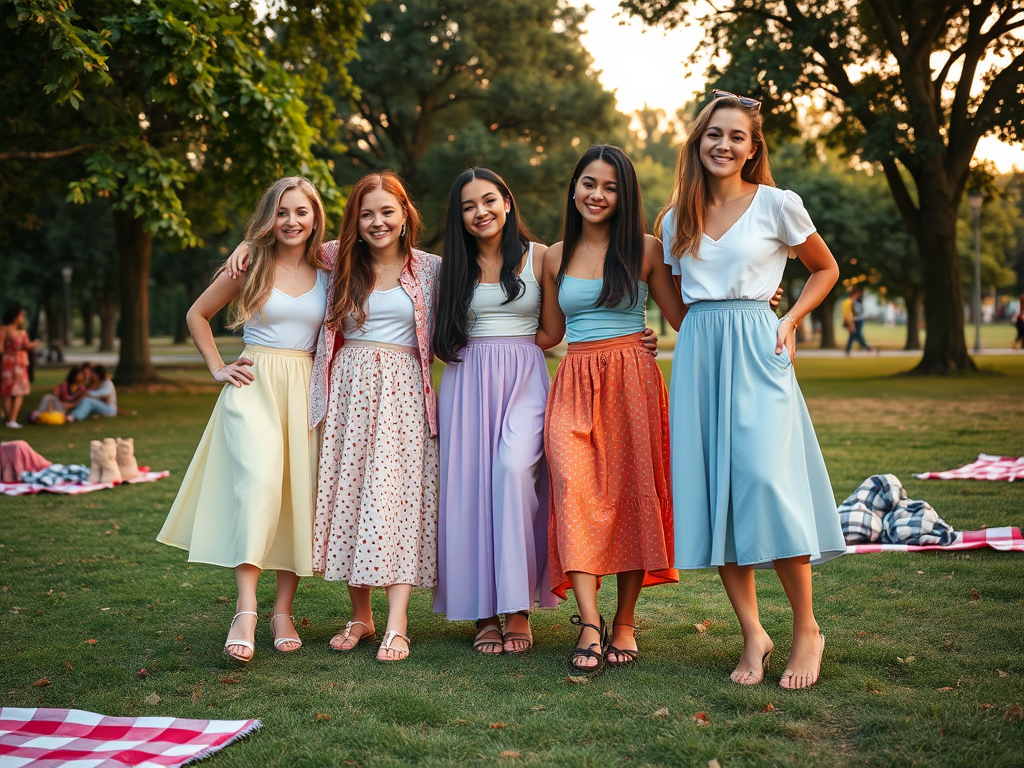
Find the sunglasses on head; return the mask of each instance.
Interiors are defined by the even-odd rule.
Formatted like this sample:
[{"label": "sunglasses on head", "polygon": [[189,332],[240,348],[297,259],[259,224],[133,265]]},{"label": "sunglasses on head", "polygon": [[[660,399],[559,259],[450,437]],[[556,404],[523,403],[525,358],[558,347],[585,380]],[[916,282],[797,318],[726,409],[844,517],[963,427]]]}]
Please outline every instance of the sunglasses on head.
[{"label": "sunglasses on head", "polygon": [[762,102],[751,98],[732,93],[727,91],[715,89],[713,92],[713,98],[716,99],[727,97],[735,98],[742,106],[756,109],[759,113]]}]

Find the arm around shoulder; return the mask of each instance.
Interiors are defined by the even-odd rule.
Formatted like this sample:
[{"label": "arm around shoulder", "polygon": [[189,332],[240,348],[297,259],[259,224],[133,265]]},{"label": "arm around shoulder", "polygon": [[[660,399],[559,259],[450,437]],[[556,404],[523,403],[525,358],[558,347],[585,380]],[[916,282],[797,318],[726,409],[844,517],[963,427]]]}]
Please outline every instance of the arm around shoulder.
[{"label": "arm around shoulder", "polygon": [[677,331],[686,312],[677,283],[673,278],[671,267],[665,262],[663,246],[659,239],[650,235],[646,235],[642,273],[646,275],[651,296],[670,325]]},{"label": "arm around shoulder", "polygon": [[[542,297],[540,320],[536,341],[537,345],[546,350],[552,348],[563,340],[565,333],[565,318],[558,303],[558,289],[557,276],[561,264],[562,244],[559,242],[543,250],[541,281]],[[538,254],[535,250],[535,259]]]}]

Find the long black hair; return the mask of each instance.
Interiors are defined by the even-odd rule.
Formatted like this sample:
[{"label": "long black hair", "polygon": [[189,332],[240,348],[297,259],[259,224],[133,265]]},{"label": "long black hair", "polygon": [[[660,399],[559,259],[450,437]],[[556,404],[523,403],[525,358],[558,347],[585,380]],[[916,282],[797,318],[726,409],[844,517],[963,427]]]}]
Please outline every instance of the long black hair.
[{"label": "long black hair", "polygon": [[462,172],[453,183],[449,196],[445,220],[445,232],[433,344],[434,353],[445,362],[460,362],[459,353],[466,347],[472,321],[470,308],[475,287],[481,276],[476,239],[466,229],[463,223],[461,194],[466,185],[477,178],[494,185],[509,208],[501,235],[500,247],[503,258],[499,279],[505,296],[505,304],[515,300],[526,288],[519,274],[522,258],[534,236],[521,220],[513,195],[504,180],[491,169],[475,167]]},{"label": "long black hair", "polygon": [[583,219],[575,204],[575,186],[586,167],[598,159],[616,168],[618,182],[617,210],[611,222],[608,247],[603,268],[603,284],[595,306],[616,307],[627,295],[634,306],[638,300],[638,286],[643,261],[645,226],[640,189],[634,165],[622,149],[611,145],[596,145],[587,150],[577,163],[567,190],[561,262],[557,276],[557,284],[561,284],[574,251],[582,236]]}]

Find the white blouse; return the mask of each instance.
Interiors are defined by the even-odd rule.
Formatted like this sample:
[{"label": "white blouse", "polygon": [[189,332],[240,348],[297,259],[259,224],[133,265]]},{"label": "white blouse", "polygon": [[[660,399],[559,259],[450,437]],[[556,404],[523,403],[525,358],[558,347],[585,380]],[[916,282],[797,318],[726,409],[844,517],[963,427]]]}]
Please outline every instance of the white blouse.
[{"label": "white blouse", "polygon": [[294,297],[274,288],[260,312],[250,318],[243,326],[243,339],[245,343],[281,349],[314,351],[320,329],[324,319],[327,301],[327,273],[318,270],[316,283],[310,290],[300,296]]},{"label": "white blouse", "polygon": [[356,329],[355,324],[350,318],[346,318],[343,324],[343,332],[347,339],[379,342],[417,348],[414,302],[400,285],[385,291],[374,290],[369,295],[366,304],[366,319],[361,328]]},{"label": "white blouse", "polygon": [[681,276],[681,291],[683,302],[688,305],[695,302],[733,299],[770,300],[780,285],[787,257],[795,257],[789,247],[802,244],[816,230],[799,196],[794,192],[760,184],[748,208],[717,241],[703,233],[698,257],[674,255],[671,251],[675,228],[675,211],[667,213],[662,222],[662,239],[665,263],[671,266],[673,274]]}]

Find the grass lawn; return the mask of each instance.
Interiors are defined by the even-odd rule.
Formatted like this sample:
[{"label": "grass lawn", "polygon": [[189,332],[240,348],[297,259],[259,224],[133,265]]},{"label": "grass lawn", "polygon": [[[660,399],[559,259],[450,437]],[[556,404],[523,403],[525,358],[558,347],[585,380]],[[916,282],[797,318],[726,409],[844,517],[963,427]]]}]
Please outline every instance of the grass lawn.
[{"label": "grass lawn", "polygon": [[[260,618],[255,659],[245,670],[228,667],[219,654],[233,609],[234,582],[230,570],[186,563],[186,554],[154,541],[213,406],[213,389],[121,394],[120,403],[140,415],[53,428],[28,427],[17,434],[53,461],[87,463],[88,440],[105,436],[134,437],[140,462],[171,471],[171,479],[75,497],[0,497],[0,705],[80,708],[109,714],[264,720],[264,729],[203,763],[213,766],[515,766],[692,766],[819,765],[1022,765],[1024,761],[1024,555],[987,552],[845,556],[814,571],[818,617],[828,636],[820,684],[805,692],[783,692],[776,684],[787,658],[790,613],[775,574],[758,573],[763,623],[777,644],[769,683],[745,689],[727,679],[740,651],[740,634],[716,573],[686,572],[680,585],[646,589],[639,604],[641,661],[635,669],[610,671],[585,685],[567,684],[565,659],[576,637],[568,621],[573,603],[534,615],[535,649],[523,657],[486,658],[470,651],[472,623],[451,624],[432,613],[429,591],[416,590],[410,610],[411,658],[392,667],[376,664],[369,646],[344,656],[327,652],[327,641],[349,616],[344,586],[305,579],[295,605],[306,647],[289,657],[272,652],[267,618]],[[839,501],[873,472],[892,472],[903,480],[912,498],[925,498],[957,529],[1023,524],[1024,483],[915,481],[910,473],[960,466],[981,452],[1024,455],[1024,357],[988,357],[978,363],[1001,374],[940,380],[893,377],[908,361],[886,358],[798,360],[798,370]],[[60,373],[42,371],[31,405]],[[273,588],[269,574],[261,588],[261,610],[270,610]],[[613,611],[614,590],[604,589],[601,604],[606,617]],[[381,592],[374,602],[381,629],[386,607]]]}]

